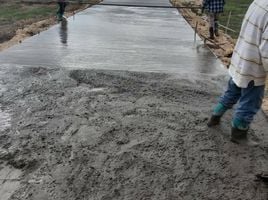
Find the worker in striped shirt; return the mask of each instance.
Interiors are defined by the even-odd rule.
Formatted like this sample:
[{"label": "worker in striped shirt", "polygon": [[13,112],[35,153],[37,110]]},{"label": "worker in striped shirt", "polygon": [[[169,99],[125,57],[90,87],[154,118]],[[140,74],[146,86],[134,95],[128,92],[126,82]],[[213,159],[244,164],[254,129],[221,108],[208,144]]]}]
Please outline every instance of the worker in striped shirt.
[{"label": "worker in striped shirt", "polygon": [[229,68],[229,73],[231,77],[228,84],[228,87],[225,93],[220,97],[219,102],[214,109],[211,117],[208,123],[209,127],[219,124],[221,118],[225,112],[238,102],[232,121],[231,138],[232,142],[240,143],[243,141],[247,141],[247,133],[254,116],[260,110],[264,94],[265,85],[268,69],[268,0],[254,0],[248,9],[242,24],[241,31],[236,45],[233,54]]},{"label": "worker in striped shirt", "polygon": [[210,39],[214,39],[214,33],[215,35],[215,36],[219,36],[218,28],[219,24],[219,14],[223,12],[224,8],[225,0],[203,0],[202,7],[202,13],[205,9],[208,13],[210,27],[209,28],[209,37]]}]

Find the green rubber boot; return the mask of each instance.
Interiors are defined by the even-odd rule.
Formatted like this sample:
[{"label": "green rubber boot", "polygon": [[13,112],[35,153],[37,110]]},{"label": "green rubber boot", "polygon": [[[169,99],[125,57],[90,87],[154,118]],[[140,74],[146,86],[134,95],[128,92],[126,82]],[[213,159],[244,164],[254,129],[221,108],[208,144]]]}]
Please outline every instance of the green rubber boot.
[{"label": "green rubber boot", "polygon": [[228,108],[223,105],[224,104],[218,103],[215,107],[214,109],[211,117],[207,124],[209,128],[210,127],[215,126],[219,124],[220,122],[220,120],[223,115],[228,109]]},{"label": "green rubber boot", "polygon": [[247,135],[249,128],[249,127],[248,123],[247,123],[242,120],[235,118],[235,120],[234,118],[232,122],[231,137],[231,141],[235,143],[239,143],[238,144],[242,142],[247,141]]}]

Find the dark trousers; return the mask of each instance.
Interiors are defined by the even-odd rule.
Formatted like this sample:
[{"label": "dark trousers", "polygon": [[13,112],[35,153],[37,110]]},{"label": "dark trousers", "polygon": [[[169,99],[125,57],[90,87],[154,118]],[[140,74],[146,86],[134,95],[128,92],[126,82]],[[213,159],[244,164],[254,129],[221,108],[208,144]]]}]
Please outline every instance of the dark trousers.
[{"label": "dark trousers", "polygon": [[59,17],[62,17],[65,11],[66,3],[67,2],[58,2],[59,8],[57,12],[57,13]]},{"label": "dark trousers", "polygon": [[209,20],[210,28],[213,28],[214,31],[218,29],[219,17],[219,13],[209,13]]}]

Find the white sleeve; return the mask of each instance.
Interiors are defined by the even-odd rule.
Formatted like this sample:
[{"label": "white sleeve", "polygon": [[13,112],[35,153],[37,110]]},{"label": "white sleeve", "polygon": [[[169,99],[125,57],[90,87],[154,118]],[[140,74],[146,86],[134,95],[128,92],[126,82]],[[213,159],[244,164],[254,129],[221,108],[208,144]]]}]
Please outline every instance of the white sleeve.
[{"label": "white sleeve", "polygon": [[268,26],[266,26],[266,28],[263,33],[262,35],[260,47],[259,48],[261,56],[263,66],[266,72],[268,72]]}]

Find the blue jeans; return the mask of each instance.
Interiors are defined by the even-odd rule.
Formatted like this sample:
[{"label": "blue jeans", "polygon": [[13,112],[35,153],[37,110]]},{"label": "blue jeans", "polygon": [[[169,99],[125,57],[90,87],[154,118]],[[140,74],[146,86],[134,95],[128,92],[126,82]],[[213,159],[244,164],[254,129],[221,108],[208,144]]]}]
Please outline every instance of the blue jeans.
[{"label": "blue jeans", "polygon": [[249,125],[253,120],[254,116],[259,110],[261,108],[262,102],[264,95],[264,90],[265,86],[254,86],[254,80],[249,83],[247,88],[243,88],[237,87],[235,83],[233,82],[232,78],[230,78],[226,92],[220,97],[220,101],[219,102],[229,109],[231,109],[238,101],[238,104],[234,114],[234,119],[237,119],[243,122],[247,125]]}]

